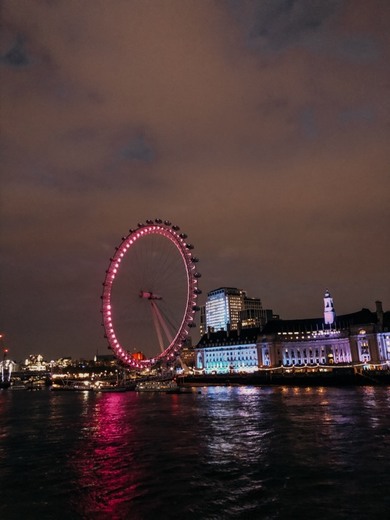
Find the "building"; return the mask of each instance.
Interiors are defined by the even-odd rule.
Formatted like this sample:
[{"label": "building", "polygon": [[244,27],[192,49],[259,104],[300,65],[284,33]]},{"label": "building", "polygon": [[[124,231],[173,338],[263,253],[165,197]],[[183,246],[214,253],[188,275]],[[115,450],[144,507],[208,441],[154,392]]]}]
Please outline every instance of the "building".
[{"label": "building", "polygon": [[227,330],[228,324],[231,329],[236,329],[240,316],[240,312],[243,308],[243,299],[245,295],[244,291],[235,288],[227,287],[222,287],[208,293],[205,307],[206,311],[206,327],[212,331]]},{"label": "building", "polygon": [[259,335],[259,328],[250,328],[242,329],[239,327],[234,330],[222,330],[215,332],[208,331],[201,339],[195,349],[195,368],[205,374],[230,373],[247,373],[256,372],[259,367],[259,357],[261,353],[261,346],[258,341]]},{"label": "building", "polygon": [[357,312],[336,317],[330,293],[326,291],[324,299],[324,317],[319,319],[285,320],[274,320],[267,323],[261,333],[261,358],[263,366],[297,366],[363,364],[390,364],[390,312],[383,313],[381,302],[376,302],[376,312],[364,308]]},{"label": "building", "polygon": [[269,321],[275,318],[272,309],[263,309],[261,304],[261,300],[257,298],[250,298],[244,297],[244,308],[240,312],[240,321],[242,328],[251,327],[249,328],[257,327],[261,328]]},{"label": "building", "polygon": [[357,312],[336,317],[331,294],[326,290],[324,298],[324,314],[321,318],[286,320],[276,319],[268,320],[263,327],[243,328],[239,325],[236,330],[221,330],[214,332],[210,330],[204,334],[195,349],[196,369],[206,373],[253,372],[261,368],[286,367],[309,367],[359,365],[380,365],[390,367],[390,312],[383,312],[381,301],[376,302],[376,312],[364,308]]},{"label": "building", "polygon": [[199,332],[202,337],[203,335],[207,331],[206,318],[206,312],[205,305],[201,305],[203,306],[200,306],[199,317]]},{"label": "building", "polygon": [[242,328],[247,327],[262,327],[268,320],[272,318],[272,310],[267,310],[263,309],[261,299],[257,298],[249,298],[244,290],[231,287],[222,287],[208,293],[204,314],[201,310],[201,319],[200,321],[202,334],[209,330],[216,332],[222,330],[236,330],[240,324]]}]

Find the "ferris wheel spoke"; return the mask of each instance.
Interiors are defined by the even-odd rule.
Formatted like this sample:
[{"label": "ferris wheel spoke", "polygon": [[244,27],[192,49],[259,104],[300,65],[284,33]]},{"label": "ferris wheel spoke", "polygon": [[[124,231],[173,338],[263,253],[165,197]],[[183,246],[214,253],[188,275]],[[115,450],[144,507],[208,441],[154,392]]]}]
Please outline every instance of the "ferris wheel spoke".
[{"label": "ferris wheel spoke", "polygon": [[169,329],[167,323],[164,319],[155,301],[150,301],[151,305],[152,311],[165,335],[165,336],[169,343],[172,343],[173,339],[173,335]]},{"label": "ferris wheel spoke", "polygon": [[161,352],[162,354],[164,351],[164,345],[162,335],[162,333],[159,321],[158,315],[155,311],[154,306],[155,304],[151,301],[150,305],[152,314],[152,317],[154,324]]}]

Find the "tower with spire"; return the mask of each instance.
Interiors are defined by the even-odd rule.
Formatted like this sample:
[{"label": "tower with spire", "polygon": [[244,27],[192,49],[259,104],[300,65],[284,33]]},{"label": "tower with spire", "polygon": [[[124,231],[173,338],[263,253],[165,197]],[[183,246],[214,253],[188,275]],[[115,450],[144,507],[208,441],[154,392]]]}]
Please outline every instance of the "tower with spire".
[{"label": "tower with spire", "polygon": [[333,299],[330,294],[328,290],[326,289],[324,297],[324,319],[325,325],[332,325],[335,321],[336,316],[333,303]]}]

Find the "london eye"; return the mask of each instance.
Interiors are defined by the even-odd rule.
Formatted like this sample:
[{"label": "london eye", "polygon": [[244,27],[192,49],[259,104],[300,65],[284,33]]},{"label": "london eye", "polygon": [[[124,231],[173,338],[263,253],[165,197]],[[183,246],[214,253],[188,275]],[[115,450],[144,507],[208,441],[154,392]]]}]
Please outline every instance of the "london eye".
[{"label": "london eye", "polygon": [[187,241],[187,235],[181,232],[179,227],[166,220],[156,219],[140,223],[124,237],[112,256],[103,282],[102,307],[103,325],[108,344],[117,358],[126,366],[139,370],[150,368],[160,362],[171,362],[175,361],[188,337],[191,328],[195,326],[194,315],[197,310],[198,280],[201,275],[196,269],[198,258],[193,255],[193,245]]}]

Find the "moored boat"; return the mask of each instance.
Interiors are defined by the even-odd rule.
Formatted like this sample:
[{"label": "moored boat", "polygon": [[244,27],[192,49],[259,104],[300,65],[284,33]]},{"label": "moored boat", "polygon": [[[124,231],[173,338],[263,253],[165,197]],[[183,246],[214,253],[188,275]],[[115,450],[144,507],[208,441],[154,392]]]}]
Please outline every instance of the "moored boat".
[{"label": "moored boat", "polygon": [[30,386],[26,383],[22,381],[19,381],[15,382],[11,382],[11,384],[9,387],[9,389],[14,391],[19,390],[26,390],[30,389]]},{"label": "moored boat", "polygon": [[89,381],[80,381],[64,379],[60,379],[62,380],[54,382],[50,388],[51,391],[91,391],[92,389],[91,385],[90,385]]},{"label": "moored boat", "polygon": [[135,391],[140,392],[163,392],[172,391],[178,388],[178,386],[175,380],[148,380],[137,383],[136,388],[135,386]]}]

